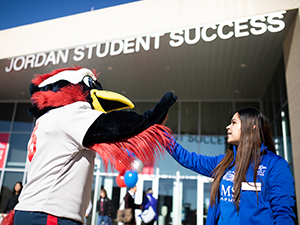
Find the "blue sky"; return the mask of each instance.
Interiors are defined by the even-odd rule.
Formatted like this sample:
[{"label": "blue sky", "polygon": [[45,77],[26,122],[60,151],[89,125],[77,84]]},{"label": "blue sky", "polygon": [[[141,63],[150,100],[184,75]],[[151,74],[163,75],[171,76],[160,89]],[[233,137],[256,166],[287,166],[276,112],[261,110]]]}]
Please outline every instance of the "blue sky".
[{"label": "blue sky", "polygon": [[71,15],[85,12],[89,11],[93,8],[95,10],[99,9],[132,2],[138,1],[140,0],[0,0],[0,30],[2,30],[24,25],[52,19]]}]

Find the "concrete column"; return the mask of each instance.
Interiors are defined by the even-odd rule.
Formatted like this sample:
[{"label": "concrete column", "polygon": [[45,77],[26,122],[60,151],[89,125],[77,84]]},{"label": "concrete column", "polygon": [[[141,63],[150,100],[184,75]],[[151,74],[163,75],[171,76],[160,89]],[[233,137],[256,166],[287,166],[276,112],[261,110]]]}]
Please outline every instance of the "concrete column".
[{"label": "concrete column", "polygon": [[300,84],[300,34],[299,11],[291,28],[284,43],[284,54],[286,70],[286,80],[288,100],[290,124],[291,137],[293,158],[293,162],[296,191],[296,199],[298,207],[298,218],[300,218],[299,205],[300,207],[300,164],[298,163],[300,159],[300,113],[300,92],[299,90]]}]

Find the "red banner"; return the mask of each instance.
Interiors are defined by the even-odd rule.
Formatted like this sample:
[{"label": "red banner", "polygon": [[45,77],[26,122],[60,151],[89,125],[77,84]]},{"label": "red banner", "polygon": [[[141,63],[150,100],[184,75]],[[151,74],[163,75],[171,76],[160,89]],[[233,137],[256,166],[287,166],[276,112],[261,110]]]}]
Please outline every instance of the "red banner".
[{"label": "red banner", "polygon": [[3,168],[3,165],[5,160],[6,152],[8,148],[8,146],[9,134],[5,133],[0,133],[0,168]]}]

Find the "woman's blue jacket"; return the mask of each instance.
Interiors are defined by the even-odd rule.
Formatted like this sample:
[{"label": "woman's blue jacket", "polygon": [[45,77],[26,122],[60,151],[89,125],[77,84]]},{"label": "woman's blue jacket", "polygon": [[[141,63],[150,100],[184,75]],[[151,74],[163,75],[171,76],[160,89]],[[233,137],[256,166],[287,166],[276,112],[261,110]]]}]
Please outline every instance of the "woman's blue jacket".
[{"label": "woman's blue jacket", "polygon": [[[267,150],[268,149],[262,145],[262,152],[261,161],[256,182],[261,184],[261,189],[257,195],[255,191],[242,190],[240,199],[239,220],[239,224],[269,225],[274,224],[278,225],[281,224],[294,224],[295,216],[294,210],[295,202],[294,180],[290,170],[289,165],[283,158]],[[210,156],[206,156],[198,154],[194,152],[189,152],[176,142],[174,142],[174,145],[167,150],[175,160],[183,166],[205,176],[211,177],[214,169],[226,155]],[[219,200],[214,206],[209,207],[206,224],[209,225],[213,225],[217,224],[220,213]],[[252,166],[250,166],[246,175],[247,182],[253,182],[253,177],[254,171]],[[236,149],[234,145],[234,150],[236,154]]]}]

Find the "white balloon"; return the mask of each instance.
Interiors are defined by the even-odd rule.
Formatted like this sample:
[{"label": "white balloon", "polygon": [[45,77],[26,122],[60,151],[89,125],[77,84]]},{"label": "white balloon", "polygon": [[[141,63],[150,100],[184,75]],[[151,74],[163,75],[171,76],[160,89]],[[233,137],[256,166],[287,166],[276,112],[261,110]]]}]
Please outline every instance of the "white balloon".
[{"label": "white balloon", "polygon": [[140,159],[136,158],[132,161],[131,165],[132,169],[136,171],[137,173],[141,173],[144,167],[144,165],[142,161]]}]

